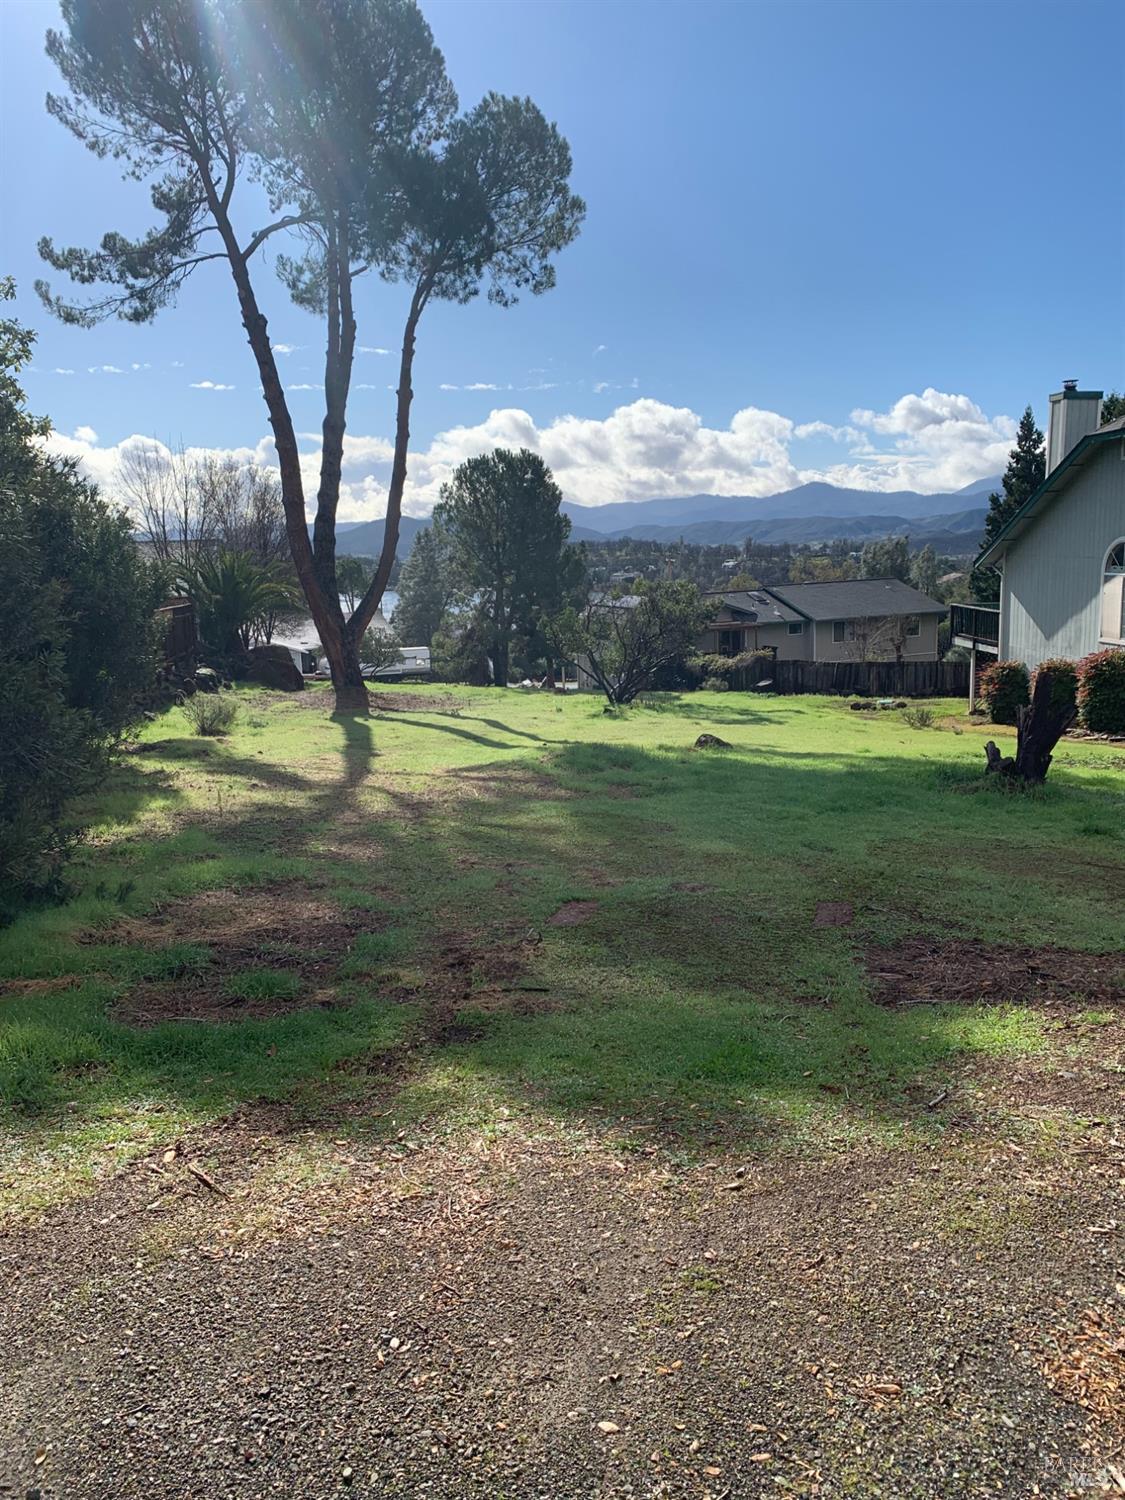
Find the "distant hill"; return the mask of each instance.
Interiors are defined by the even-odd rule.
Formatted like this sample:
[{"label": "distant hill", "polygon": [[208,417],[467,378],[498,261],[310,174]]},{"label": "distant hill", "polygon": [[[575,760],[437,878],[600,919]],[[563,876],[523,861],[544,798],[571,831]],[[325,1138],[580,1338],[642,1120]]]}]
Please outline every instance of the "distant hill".
[{"label": "distant hill", "polygon": [[662,498],[632,502],[614,502],[600,506],[581,506],[568,502],[563,507],[575,525],[596,532],[640,536],[639,527],[647,524],[682,530],[702,522],[750,523],[752,535],[759,535],[759,523],[772,519],[865,517],[882,516],[900,523],[964,511],[965,492],[928,494],[910,491],[876,492],[841,488],[816,481],[768,497],[697,495]]},{"label": "distant hill", "polygon": [[[376,520],[358,523],[346,523],[338,527],[337,550],[340,555],[362,556],[378,558],[382,550],[385,523],[383,517]],[[400,521],[399,538],[397,553],[400,560],[405,560],[413,546],[414,539],[418,532],[428,526],[428,520],[403,516]]]},{"label": "distant hill", "polygon": [[986,496],[994,492],[1000,493],[1002,489],[1002,475],[998,475],[976,481],[957,492],[962,495],[982,495]]},{"label": "distant hill", "polygon": [[681,539],[695,545],[740,544],[749,536],[764,544],[791,543],[815,544],[849,537],[861,541],[908,533],[916,546],[932,544],[936,550],[970,551],[976,547],[987,512],[983,507],[953,513],[921,517],[907,517],[899,515],[798,516],[748,521],[700,521],[678,526],[641,524],[574,539],[599,540],[629,538],[673,543]]},{"label": "distant hill", "polygon": [[[702,545],[743,542],[748,536],[765,543],[818,543],[844,538],[867,540],[906,532],[917,547],[930,543],[938,551],[958,553],[976,550],[987,510],[978,506],[966,508],[966,498],[986,495],[999,486],[999,478],[986,478],[956,492],[925,495],[914,491],[874,492],[839,488],[819,481],[768,497],[697,495],[587,506],[564,501],[563,509],[572,521],[572,542],[626,538],[672,542],[680,539]],[[338,547],[339,554],[378,557],[383,543],[384,520],[339,524]],[[429,521],[405,516],[401,519],[398,555],[402,561],[410,554],[415,537]]]}]

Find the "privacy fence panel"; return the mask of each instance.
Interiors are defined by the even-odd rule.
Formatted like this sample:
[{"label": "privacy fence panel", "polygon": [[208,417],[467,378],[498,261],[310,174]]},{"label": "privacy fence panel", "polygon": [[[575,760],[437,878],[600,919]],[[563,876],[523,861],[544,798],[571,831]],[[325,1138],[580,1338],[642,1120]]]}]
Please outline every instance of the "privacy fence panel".
[{"label": "privacy fence panel", "polygon": [[967,697],[969,690],[969,665],[968,661],[880,662],[848,662],[758,661],[732,676],[731,688],[747,691],[762,686],[763,690],[784,694],[856,695],[870,697]]}]

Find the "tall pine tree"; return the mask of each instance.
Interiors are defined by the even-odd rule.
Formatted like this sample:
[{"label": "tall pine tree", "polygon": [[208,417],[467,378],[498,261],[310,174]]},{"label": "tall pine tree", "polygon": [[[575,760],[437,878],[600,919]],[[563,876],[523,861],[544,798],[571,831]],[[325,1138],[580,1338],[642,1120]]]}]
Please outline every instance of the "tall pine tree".
[{"label": "tall pine tree", "polygon": [[[1046,471],[1044,434],[1036,425],[1032,409],[1029,404],[1020,420],[1015,447],[1011,450],[1002,483],[1002,493],[991,493],[980,552],[991,545],[1005,525],[1044,480]],[[999,601],[1000,589],[999,575],[992,570],[974,567],[971,577],[973,598],[980,603],[995,603]]]}]

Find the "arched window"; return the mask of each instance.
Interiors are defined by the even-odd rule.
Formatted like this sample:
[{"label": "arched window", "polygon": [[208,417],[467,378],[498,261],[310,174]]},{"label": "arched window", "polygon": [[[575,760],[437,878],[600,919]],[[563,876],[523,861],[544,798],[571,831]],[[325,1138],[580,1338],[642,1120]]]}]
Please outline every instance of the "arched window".
[{"label": "arched window", "polygon": [[1125,538],[1113,544],[1107,554],[1104,567],[1101,596],[1101,640],[1108,642],[1125,642]]}]

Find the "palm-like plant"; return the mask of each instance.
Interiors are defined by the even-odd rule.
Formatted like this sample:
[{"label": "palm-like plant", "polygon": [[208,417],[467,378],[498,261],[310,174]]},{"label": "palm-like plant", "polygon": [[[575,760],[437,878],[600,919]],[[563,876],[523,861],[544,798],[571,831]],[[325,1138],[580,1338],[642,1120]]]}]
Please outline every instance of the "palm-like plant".
[{"label": "palm-like plant", "polygon": [[200,635],[208,649],[226,658],[242,655],[260,634],[265,620],[272,615],[300,607],[299,587],[274,564],[264,564],[247,553],[224,549],[201,558],[183,582],[196,605]]}]

